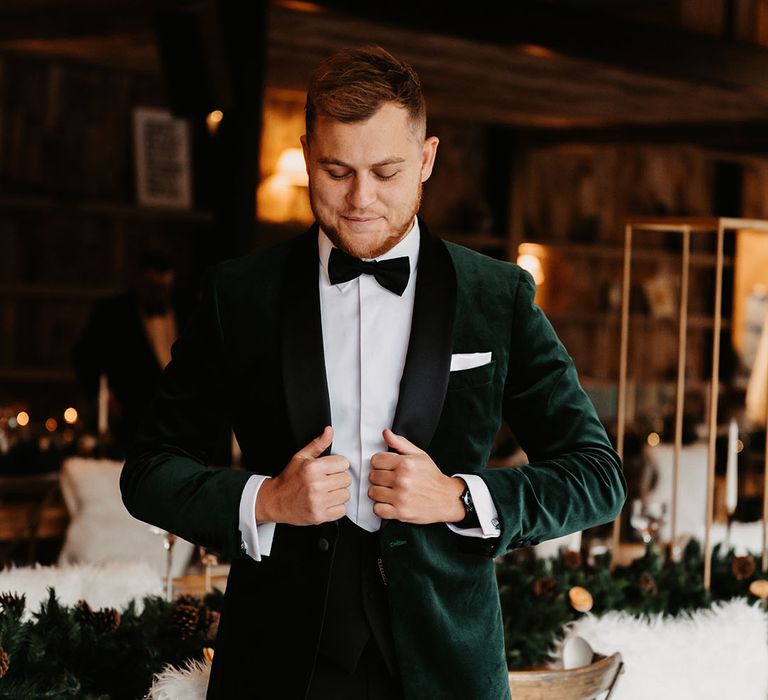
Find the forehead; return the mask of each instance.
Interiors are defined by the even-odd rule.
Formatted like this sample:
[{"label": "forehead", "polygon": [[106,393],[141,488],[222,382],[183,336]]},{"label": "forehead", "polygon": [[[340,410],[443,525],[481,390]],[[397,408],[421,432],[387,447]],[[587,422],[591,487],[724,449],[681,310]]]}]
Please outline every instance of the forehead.
[{"label": "forehead", "polygon": [[409,159],[419,152],[420,146],[407,110],[395,104],[388,103],[384,105],[367,120],[349,123],[339,121],[330,117],[320,116],[316,119],[310,142],[313,157],[319,159],[334,159],[354,164],[372,164],[391,158]]}]

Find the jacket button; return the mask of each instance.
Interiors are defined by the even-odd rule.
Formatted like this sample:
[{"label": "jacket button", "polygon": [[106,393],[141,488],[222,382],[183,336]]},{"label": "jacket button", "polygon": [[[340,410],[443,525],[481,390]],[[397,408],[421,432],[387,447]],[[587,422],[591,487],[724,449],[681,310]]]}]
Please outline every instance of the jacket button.
[{"label": "jacket button", "polygon": [[322,537],[318,540],[317,545],[319,550],[323,552],[325,552],[329,550],[330,544],[329,542],[326,538]]}]

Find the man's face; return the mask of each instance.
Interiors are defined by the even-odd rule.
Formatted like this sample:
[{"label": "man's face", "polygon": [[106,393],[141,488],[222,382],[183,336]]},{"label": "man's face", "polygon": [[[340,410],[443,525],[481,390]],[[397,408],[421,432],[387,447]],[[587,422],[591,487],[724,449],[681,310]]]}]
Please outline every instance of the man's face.
[{"label": "man's face", "polygon": [[142,306],[152,309],[156,312],[167,311],[171,307],[175,274],[173,270],[163,271],[151,269],[144,269],[138,278],[137,292]]},{"label": "man's face", "polygon": [[317,117],[309,143],[305,135],[301,138],[309,179],[309,191],[312,210],[322,229],[336,246],[351,255],[362,258],[374,258],[392,248],[410,229],[420,204],[422,184],[431,174],[438,142],[435,136],[423,141],[414,131],[406,109],[392,103],[386,103],[371,117],[363,122],[345,123],[326,117]]}]

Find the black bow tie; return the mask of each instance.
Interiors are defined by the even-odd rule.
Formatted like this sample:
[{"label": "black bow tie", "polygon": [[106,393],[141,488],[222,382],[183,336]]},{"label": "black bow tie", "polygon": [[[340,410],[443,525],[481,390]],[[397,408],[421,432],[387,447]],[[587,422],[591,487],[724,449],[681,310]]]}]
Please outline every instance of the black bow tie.
[{"label": "black bow tie", "polygon": [[349,281],[358,277],[362,273],[372,274],[380,285],[401,297],[409,281],[410,269],[409,258],[405,256],[377,261],[365,261],[349,255],[337,248],[332,248],[328,264],[328,273],[331,284],[337,284]]}]

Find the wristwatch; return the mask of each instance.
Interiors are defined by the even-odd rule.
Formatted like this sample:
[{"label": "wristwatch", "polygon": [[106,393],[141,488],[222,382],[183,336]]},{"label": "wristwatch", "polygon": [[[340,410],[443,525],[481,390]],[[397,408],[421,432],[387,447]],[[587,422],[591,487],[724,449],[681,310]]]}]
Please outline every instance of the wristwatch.
[{"label": "wristwatch", "polygon": [[469,487],[467,484],[460,496],[460,500],[461,500],[465,510],[465,517],[460,521],[455,523],[456,526],[460,528],[479,527],[480,523],[472,499]]}]

